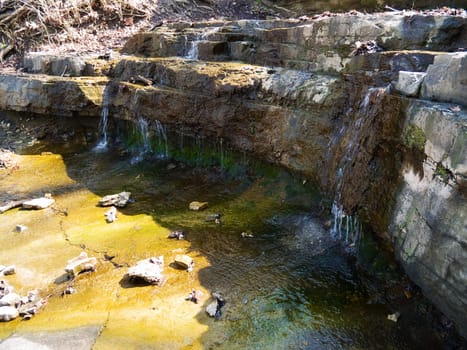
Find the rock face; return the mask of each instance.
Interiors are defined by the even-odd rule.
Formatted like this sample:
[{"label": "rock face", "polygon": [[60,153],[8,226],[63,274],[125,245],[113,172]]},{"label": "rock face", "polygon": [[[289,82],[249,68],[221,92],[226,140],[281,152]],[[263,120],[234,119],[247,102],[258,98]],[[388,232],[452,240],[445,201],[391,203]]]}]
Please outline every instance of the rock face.
[{"label": "rock face", "polygon": [[412,142],[411,151],[420,155],[407,157],[402,171],[403,183],[397,198],[394,217],[391,226],[391,232],[395,240],[396,253],[409,275],[440,308],[455,321],[463,334],[467,334],[467,325],[465,318],[467,311],[467,285],[466,281],[467,271],[467,204],[466,200],[467,190],[467,112],[454,113],[449,109],[449,105],[426,102],[414,101],[408,106],[407,113],[406,142]]},{"label": "rock face", "polygon": [[[183,136],[219,139],[231,147],[300,173],[317,184],[334,199],[335,215],[355,215],[381,237],[395,242],[396,253],[409,274],[446,315],[454,320],[463,334],[467,336],[466,284],[466,164],[465,158],[467,97],[465,88],[467,52],[455,52],[467,46],[467,15],[462,11],[457,15],[394,12],[381,14],[325,15],[302,19],[260,21],[244,20],[227,22],[171,23],[132,37],[122,50],[126,55],[109,61],[108,78],[75,78],[43,76],[59,72],[36,60],[29,67],[36,75],[0,75],[0,109],[67,115],[100,115],[104,85],[109,115],[114,119],[137,120],[142,117],[150,123],[161,123],[171,132],[183,131]],[[83,72],[82,65],[77,65],[75,71]]]}]

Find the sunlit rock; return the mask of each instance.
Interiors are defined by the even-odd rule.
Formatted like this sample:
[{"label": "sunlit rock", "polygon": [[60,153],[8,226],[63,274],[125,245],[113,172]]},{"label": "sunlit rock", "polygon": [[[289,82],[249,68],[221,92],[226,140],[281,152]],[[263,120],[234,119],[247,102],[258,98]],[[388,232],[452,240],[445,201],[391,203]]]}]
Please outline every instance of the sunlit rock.
[{"label": "sunlit rock", "polygon": [[117,217],[117,210],[113,205],[109,210],[105,212],[104,217],[105,215],[106,221],[107,223],[111,223],[115,221],[116,221]]},{"label": "sunlit rock", "polygon": [[179,254],[180,255],[176,255],[174,261],[176,265],[183,269],[187,269],[185,270],[190,271],[193,269],[194,263],[193,259],[187,255]]},{"label": "sunlit rock", "polygon": [[47,208],[52,205],[55,201],[53,198],[49,197],[40,197],[42,198],[37,198],[27,201],[23,202],[22,207],[25,209],[34,209],[38,210]]},{"label": "sunlit rock", "polygon": [[0,298],[0,306],[11,306],[16,307],[20,304],[21,300],[21,297],[16,293],[9,293]]},{"label": "sunlit rock", "polygon": [[94,257],[88,257],[88,254],[85,252],[81,252],[80,255],[68,261],[68,265],[65,267],[65,271],[72,276],[76,276],[82,272],[93,271],[96,269],[97,259]]},{"label": "sunlit rock", "polygon": [[15,307],[9,306],[1,306],[0,309],[0,321],[4,321],[5,322],[10,321],[15,319],[19,316],[19,312],[18,311]]},{"label": "sunlit rock", "polygon": [[127,277],[131,280],[142,280],[150,284],[157,285],[163,283],[163,270],[164,260],[162,255],[158,257],[153,257],[139,261],[138,261],[136,265],[129,268],[127,273]]}]

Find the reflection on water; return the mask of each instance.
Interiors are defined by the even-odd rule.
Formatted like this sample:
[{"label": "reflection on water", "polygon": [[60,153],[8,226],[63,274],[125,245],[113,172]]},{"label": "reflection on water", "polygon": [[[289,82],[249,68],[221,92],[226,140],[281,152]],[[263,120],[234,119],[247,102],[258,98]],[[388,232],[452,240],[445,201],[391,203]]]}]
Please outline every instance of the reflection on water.
[{"label": "reflection on water", "polygon": [[[0,227],[8,241],[0,250],[4,264],[16,263],[22,267],[14,281],[20,290],[30,288],[33,283],[20,276],[21,270],[41,276],[32,279],[43,288],[52,288],[49,283],[61,273],[64,262],[83,248],[100,259],[98,271],[76,282],[77,294],[62,298],[51,298],[47,307],[27,324],[17,321],[1,325],[0,340],[15,332],[32,332],[38,329],[56,330],[101,324],[100,335],[94,343],[94,349],[121,348],[178,349],[182,348],[229,349],[411,349],[433,344],[443,348],[442,341],[430,328],[429,319],[412,307],[400,302],[403,295],[399,277],[393,268],[384,265],[375,276],[360,268],[355,257],[349,256],[329,234],[329,214],[321,218],[320,198],[313,188],[277,169],[257,168],[232,177],[221,167],[191,167],[180,161],[162,160],[155,156],[137,164],[118,153],[81,151],[77,153],[37,155],[25,155],[18,171],[10,174],[2,173],[1,193],[33,195],[46,191],[53,192],[59,206],[67,208],[68,216],[60,216],[51,211],[29,212],[14,210],[0,216]],[[163,254],[167,265],[173,255],[181,252],[193,256],[196,265],[192,273],[165,267],[168,282],[162,287],[138,286],[129,289],[120,284],[126,266],[149,256]],[[117,223],[105,224],[101,208],[95,206],[98,197],[124,190],[131,191],[137,201],[121,211]],[[209,318],[204,311],[212,291],[221,292],[227,301],[219,321]],[[205,297],[199,306],[185,301],[184,297],[193,287],[202,290]],[[209,201],[209,208],[202,212],[188,211],[188,203],[195,200]],[[396,305],[406,311],[397,324],[386,319]],[[167,233],[176,229],[185,231],[187,241],[167,240]],[[16,222],[24,223],[30,228],[21,238],[10,230]],[[222,214],[221,224],[205,220],[207,214]],[[250,236],[242,237],[241,232],[248,232]],[[60,149],[48,149],[56,154]]]}]

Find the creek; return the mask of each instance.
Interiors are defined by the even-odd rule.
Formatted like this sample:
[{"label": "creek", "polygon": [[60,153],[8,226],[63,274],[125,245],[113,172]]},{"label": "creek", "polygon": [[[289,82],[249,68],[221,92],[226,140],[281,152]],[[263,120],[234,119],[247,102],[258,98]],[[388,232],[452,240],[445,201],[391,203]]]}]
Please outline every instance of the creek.
[{"label": "creek", "polygon": [[[18,152],[16,169],[0,169],[0,201],[52,193],[57,202],[53,207],[40,211],[12,210],[0,215],[1,233],[0,264],[16,264],[16,275],[3,277],[21,294],[37,287],[43,296],[50,296],[44,309],[29,321],[16,320],[0,324],[0,348],[10,349],[19,344],[47,345],[51,348],[100,349],[382,349],[446,348],[449,342],[434,324],[430,306],[414,289],[409,300],[403,294],[410,285],[394,263],[366,235],[357,242],[358,249],[347,250],[345,242],[334,240],[330,233],[333,223],[330,211],[331,201],[306,181],[283,170],[230,151],[221,139],[211,143],[207,140],[170,135],[159,122],[153,127],[142,121],[139,125],[120,125],[98,153],[94,148],[100,142],[95,119],[89,121],[60,118],[50,125],[50,117],[4,114],[2,118],[1,147],[11,146]],[[139,260],[162,255],[165,260],[164,273],[166,280],[162,286],[128,284],[123,277],[128,268]],[[62,277],[67,260],[84,251],[98,259],[97,271],[79,276],[72,284],[77,293],[61,296]],[[119,210],[117,222],[105,223],[104,208],[96,206],[100,197],[123,191],[131,191],[136,201]],[[218,321],[206,315],[205,308],[213,291],[221,292],[227,302]],[[192,272],[172,268],[175,254],[187,254],[196,261]],[[198,200],[210,203],[206,210],[198,212],[188,210],[189,202]],[[193,288],[204,295],[198,305],[184,299]],[[183,230],[186,240],[168,240],[167,235],[174,230]],[[215,213],[222,214],[221,224],[206,221],[206,216]],[[399,311],[402,315],[397,323],[388,320],[387,315]],[[15,232],[16,225],[27,226],[25,232]]]}]

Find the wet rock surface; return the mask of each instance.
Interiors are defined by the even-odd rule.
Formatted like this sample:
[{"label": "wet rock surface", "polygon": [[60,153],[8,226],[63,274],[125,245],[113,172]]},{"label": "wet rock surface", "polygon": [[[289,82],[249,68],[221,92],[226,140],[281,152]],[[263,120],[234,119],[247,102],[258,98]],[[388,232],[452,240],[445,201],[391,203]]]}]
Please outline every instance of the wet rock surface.
[{"label": "wet rock surface", "polygon": [[[396,239],[396,252],[409,274],[458,326],[465,335],[465,307],[464,238],[465,217],[465,100],[462,89],[464,53],[448,53],[466,47],[466,15],[462,13],[451,16],[445,13],[421,14],[395,12],[381,15],[330,15],[292,20],[214,22],[210,23],[176,23],[157,27],[154,31],[138,34],[127,43],[123,51],[132,56],[117,60],[109,73],[109,108],[114,118],[136,120],[141,116],[161,121],[174,130],[182,129],[193,136],[201,129],[206,137],[219,138],[231,146],[306,175],[336,197],[342,208],[339,215],[349,217],[358,213],[383,239]],[[66,115],[98,115],[102,104],[101,94],[108,78],[90,81],[65,77],[51,79],[43,76],[4,75],[0,86],[6,93],[0,103],[3,108]],[[408,72],[427,73],[419,91],[418,85],[399,89],[404,95],[437,100],[442,104],[418,108],[422,104],[400,96],[391,89],[402,67]],[[315,248],[297,238],[284,242],[290,247],[305,245],[319,254],[332,248],[332,241],[311,240]],[[134,76],[141,76],[153,84],[135,84]],[[394,195],[400,176],[404,177],[400,194]],[[408,129],[406,123],[416,125],[425,136],[421,138],[416,128]],[[396,215],[392,218],[392,203],[396,203]],[[391,221],[393,227],[389,233],[386,228]],[[443,126],[435,131],[433,125]],[[41,100],[44,90],[47,97]],[[426,269],[435,260],[434,266]]]}]

